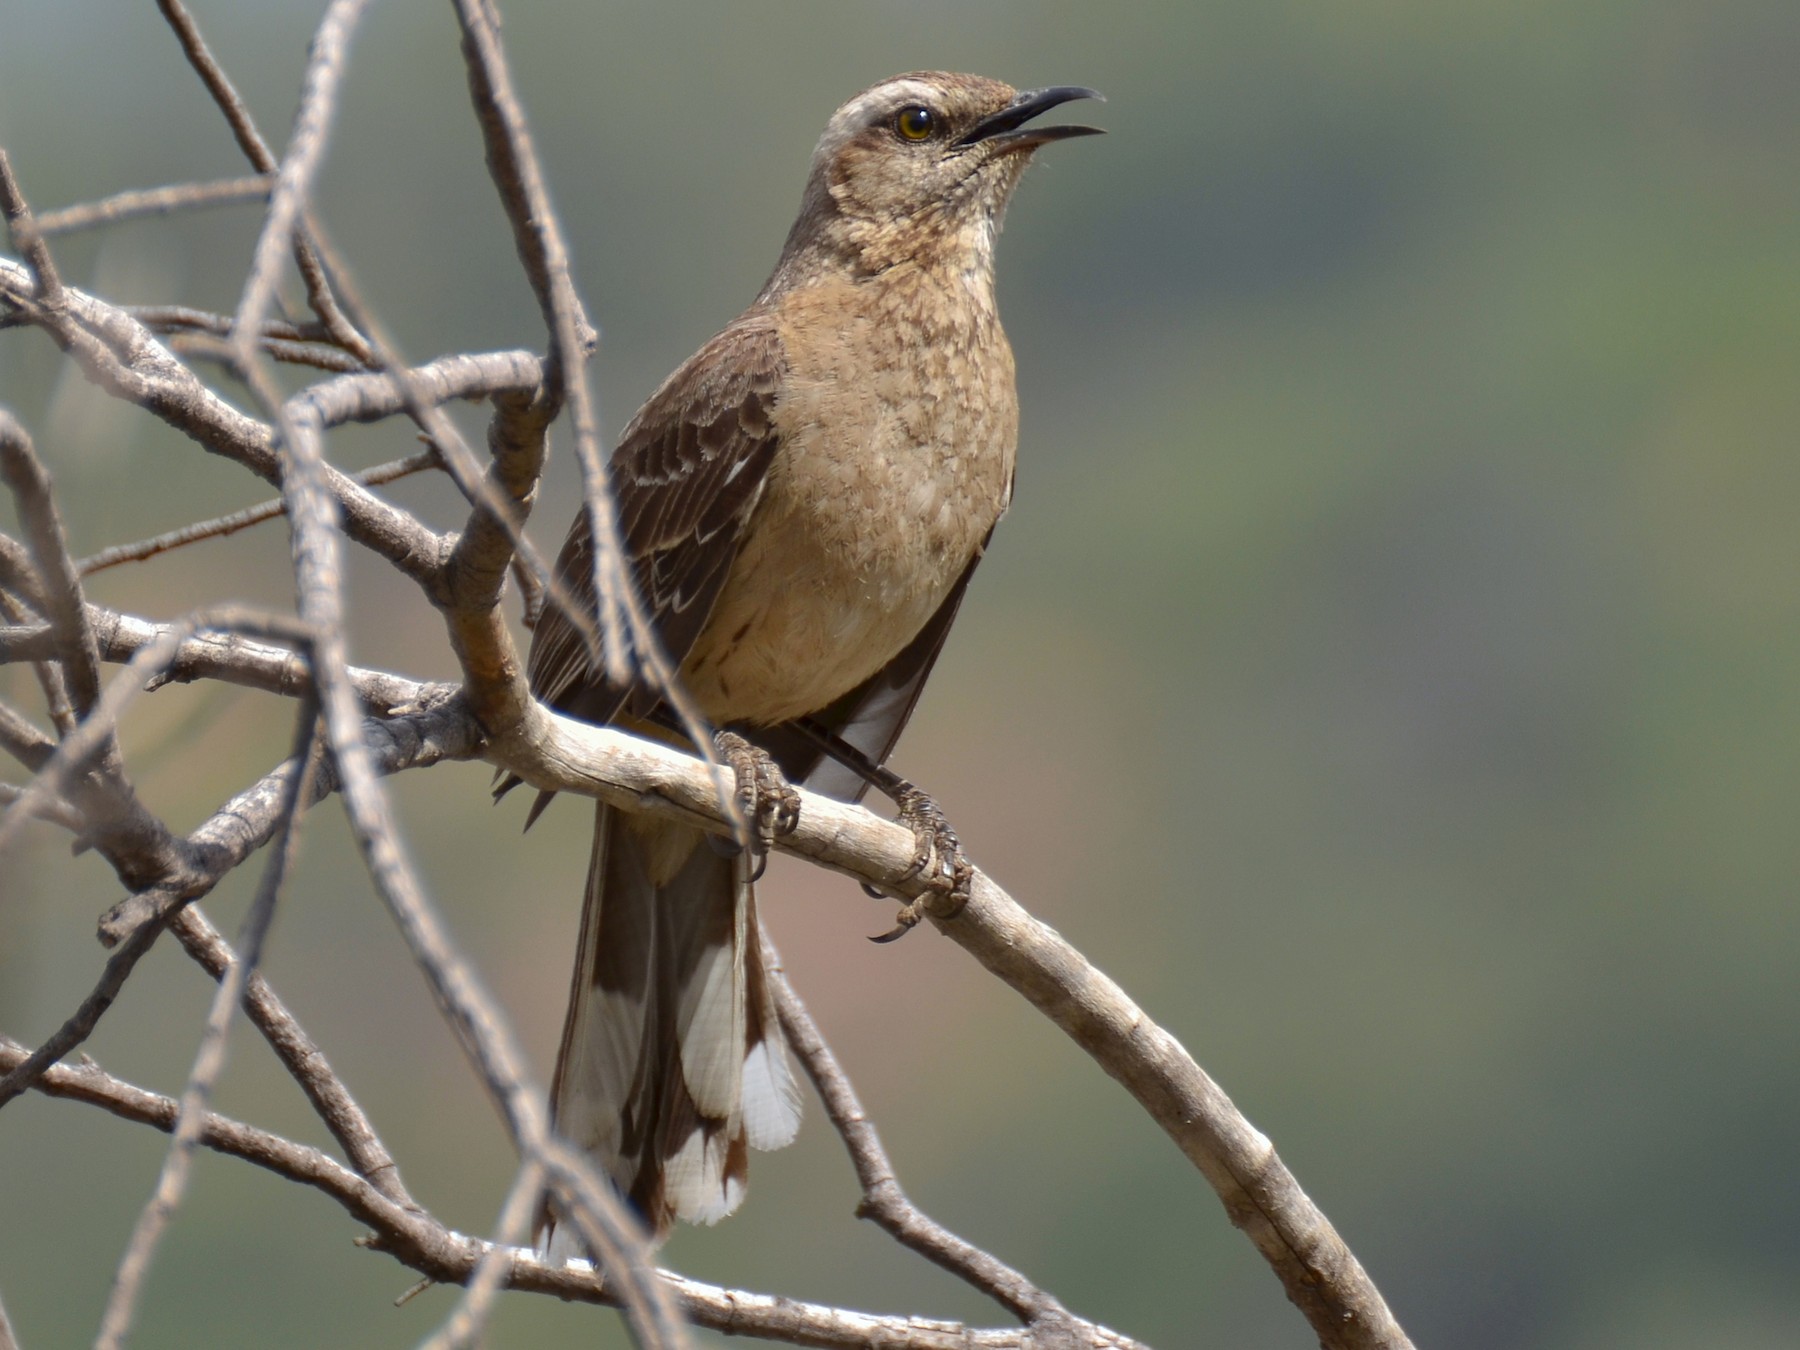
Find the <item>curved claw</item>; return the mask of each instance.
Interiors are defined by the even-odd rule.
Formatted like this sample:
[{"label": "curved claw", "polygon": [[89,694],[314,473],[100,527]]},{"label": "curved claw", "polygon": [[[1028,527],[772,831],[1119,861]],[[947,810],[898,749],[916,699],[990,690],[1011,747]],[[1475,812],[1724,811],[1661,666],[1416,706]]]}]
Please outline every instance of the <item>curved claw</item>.
[{"label": "curved claw", "polygon": [[885,934],[869,937],[871,942],[879,944],[887,944],[895,941],[909,933],[921,921],[924,911],[922,899],[916,898],[903,906],[898,914],[895,928]]}]

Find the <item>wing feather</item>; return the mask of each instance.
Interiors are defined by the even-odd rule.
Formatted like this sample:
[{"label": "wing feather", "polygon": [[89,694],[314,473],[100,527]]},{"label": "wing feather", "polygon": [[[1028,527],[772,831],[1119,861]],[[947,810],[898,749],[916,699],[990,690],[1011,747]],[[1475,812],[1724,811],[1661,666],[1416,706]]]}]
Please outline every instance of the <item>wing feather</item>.
[{"label": "wing feather", "polygon": [[[721,332],[676,371],[645,404],[623,434],[608,469],[623,546],[641,596],[667,656],[679,666],[710,615],[778,447],[772,416],[785,365],[780,339],[770,318],[754,310]],[[546,610],[534,638],[528,668],[533,693],[556,708],[589,721],[609,722],[628,701],[642,704],[650,692],[635,685],[614,688],[602,680],[579,633],[560,611]],[[576,602],[593,612],[593,546],[587,511],[579,512],[556,563],[556,571]]]}]

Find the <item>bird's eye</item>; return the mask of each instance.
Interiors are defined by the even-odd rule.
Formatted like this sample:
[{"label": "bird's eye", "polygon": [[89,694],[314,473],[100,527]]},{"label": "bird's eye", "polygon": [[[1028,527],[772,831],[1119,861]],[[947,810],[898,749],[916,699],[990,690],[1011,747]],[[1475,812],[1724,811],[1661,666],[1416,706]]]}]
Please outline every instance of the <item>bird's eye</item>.
[{"label": "bird's eye", "polygon": [[936,129],[935,117],[928,108],[918,105],[911,105],[900,110],[895,117],[894,127],[897,135],[905,141],[920,142],[929,138]]}]

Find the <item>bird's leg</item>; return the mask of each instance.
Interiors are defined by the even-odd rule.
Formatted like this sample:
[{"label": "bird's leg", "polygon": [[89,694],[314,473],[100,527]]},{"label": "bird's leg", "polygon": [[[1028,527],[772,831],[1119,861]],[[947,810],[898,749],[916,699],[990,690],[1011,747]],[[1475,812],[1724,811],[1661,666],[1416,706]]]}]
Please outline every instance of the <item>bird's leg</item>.
[{"label": "bird's leg", "polygon": [[[797,732],[821,751],[891,799],[899,809],[899,821],[914,833],[915,856],[901,881],[922,876],[930,894],[943,897],[949,905],[942,917],[953,918],[969,900],[973,869],[943,811],[928,794],[884,766],[875,763],[864,752],[806,718],[791,724]],[[881,944],[898,940],[919,923],[925,912],[926,894],[903,903],[894,930],[870,939]],[[891,898],[884,892],[865,882],[861,888],[875,899]]]},{"label": "bird's leg", "polygon": [[751,835],[750,846],[758,862],[752,880],[759,879],[774,840],[793,832],[799,824],[800,798],[769,753],[733,731],[718,731],[713,739],[719,758],[731,768],[736,780],[735,798]]},{"label": "bird's leg", "polygon": [[[900,821],[914,833],[915,857],[902,880],[922,875],[928,890],[901,905],[894,929],[870,940],[887,944],[905,935],[923,919],[928,894],[944,897],[949,907],[942,917],[953,918],[968,903],[973,870],[956,834],[934,799],[911,783],[884,770],[892,785],[876,784],[898,804]],[[865,885],[864,889],[877,896],[881,893]]]}]

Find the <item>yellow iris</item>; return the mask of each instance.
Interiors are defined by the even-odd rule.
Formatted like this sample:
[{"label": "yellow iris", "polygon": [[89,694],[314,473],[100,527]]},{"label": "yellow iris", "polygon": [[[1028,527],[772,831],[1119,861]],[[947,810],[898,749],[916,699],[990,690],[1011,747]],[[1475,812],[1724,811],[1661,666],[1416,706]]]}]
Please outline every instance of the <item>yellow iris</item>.
[{"label": "yellow iris", "polygon": [[935,122],[931,111],[923,106],[913,105],[903,109],[896,115],[895,126],[897,134],[902,138],[909,141],[918,142],[930,138],[935,128]]}]

